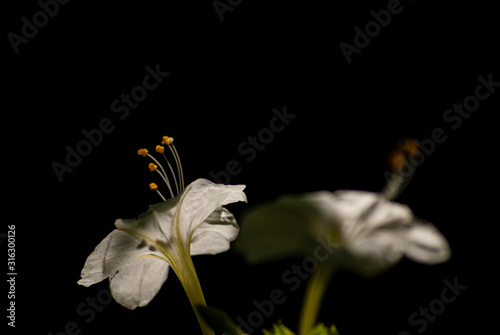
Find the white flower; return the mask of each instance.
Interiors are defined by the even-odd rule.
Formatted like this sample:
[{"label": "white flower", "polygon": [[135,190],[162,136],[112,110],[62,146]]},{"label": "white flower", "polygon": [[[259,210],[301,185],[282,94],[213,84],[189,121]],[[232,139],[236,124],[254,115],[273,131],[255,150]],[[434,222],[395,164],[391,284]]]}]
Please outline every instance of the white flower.
[{"label": "white flower", "polygon": [[306,257],[303,263],[316,263],[311,268],[316,268],[309,279],[299,321],[299,335],[309,335],[315,324],[323,297],[332,274],[338,269],[349,269],[364,275],[375,275],[395,264],[404,256],[423,263],[434,264],[446,261],[450,256],[450,249],[446,240],[433,225],[415,217],[409,207],[391,201],[407,186],[413,175],[415,168],[410,165],[418,151],[417,141],[407,140],[402,143],[390,158],[390,164],[393,170],[388,179],[388,183],[380,193],[357,191],[318,192],[300,195],[289,195],[249,211],[242,219],[242,230],[235,247],[243,253],[249,261],[256,262],[270,261],[286,257]]},{"label": "white flower", "polygon": [[[117,302],[130,309],[147,305],[156,295],[167,278],[170,267],[174,270],[184,288],[197,317],[204,335],[215,335],[213,331],[199,313],[199,306],[206,306],[205,299],[190,255],[215,254],[226,251],[239,232],[239,228],[233,215],[223,205],[239,201],[246,201],[243,185],[224,185],[216,184],[204,179],[199,179],[184,188],[184,177],[180,158],[171,137],[163,136],[162,145],[156,145],[155,151],[163,156],[168,167],[170,176],[157,159],[152,156],[147,149],[138,149],[137,154],[152,160],[148,167],[150,171],[156,172],[165,183],[172,198],[166,200],[155,183],[150,183],[150,189],[157,192],[164,202],[150,206],[148,210],[136,219],[127,220],[119,219],[114,223],[116,227],[95,249],[87,259],[78,284],[88,287],[109,277],[112,296]],[[165,155],[165,146],[168,147],[177,168],[176,172]]]},{"label": "white flower", "polygon": [[[396,263],[404,256],[416,261],[429,264],[434,264],[446,261],[450,256],[450,249],[446,240],[433,225],[415,217],[409,207],[388,200],[383,194],[359,191],[341,191],[333,192],[322,191],[303,195],[285,196],[272,203],[263,205],[249,212],[242,220],[242,230],[236,246],[245,254],[249,261],[256,262],[268,261],[289,256],[297,256],[302,257],[330,253],[330,259],[337,267],[347,268],[366,275],[374,275]],[[319,247],[325,249],[320,253]]]},{"label": "white flower", "polygon": [[182,194],[158,204],[153,205],[136,219],[126,220],[118,219],[115,223],[116,228],[101,242],[89,256],[81,273],[80,285],[88,286],[109,278],[112,295],[117,302],[130,309],[147,305],[157,293],[167,278],[170,267],[175,271],[186,291],[193,305],[205,303],[191,259],[190,255],[215,254],[229,250],[230,242],[238,236],[239,229],[234,217],[223,205],[239,201],[247,201],[243,190],[245,185],[224,185],[216,184],[204,179],[199,179],[186,187]]}]

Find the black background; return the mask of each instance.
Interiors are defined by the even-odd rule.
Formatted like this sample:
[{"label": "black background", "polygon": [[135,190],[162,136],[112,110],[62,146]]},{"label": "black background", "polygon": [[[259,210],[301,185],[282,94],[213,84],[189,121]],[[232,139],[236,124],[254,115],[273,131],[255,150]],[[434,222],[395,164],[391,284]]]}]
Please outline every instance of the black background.
[{"label": "black background", "polygon": [[[354,29],[374,19],[369,12],[387,8],[387,1],[339,1],[327,6],[323,2],[243,1],[221,21],[211,1],[187,2],[69,2],[15,54],[6,34],[21,33],[23,15],[30,19],[40,8],[36,1],[25,1],[3,12],[5,67],[3,141],[4,182],[7,186],[4,225],[15,224],[17,237],[16,330],[44,334],[61,332],[69,321],[77,322],[83,334],[128,333],[200,333],[195,317],[177,278],[172,274],[150,305],[131,312],[112,301],[88,323],[77,312],[77,306],[107,287],[107,281],[87,288],[76,285],[86,257],[113,228],[114,219],[135,217],[160,199],[147,187],[156,178],[136,151],[142,147],[154,148],[164,135],[173,136],[182,161],[187,183],[225,169],[227,161],[238,160],[242,170],[229,183],[247,185],[248,203],[229,206],[238,219],[246,208],[286,193],[344,189],[379,190],[385,185],[386,157],[400,138],[429,139],[434,128],[442,128],[449,137],[424,159],[413,181],[397,201],[410,205],[416,215],[435,223],[451,243],[453,258],[439,266],[426,266],[405,260],[383,275],[370,280],[342,273],[334,278],[325,299],[319,320],[336,324],[342,335],[370,333],[381,334],[418,333],[407,317],[440,296],[446,278],[468,287],[426,330],[424,334],[481,333],[497,328],[496,232],[497,126],[500,88],[455,130],[442,119],[445,111],[474,93],[480,75],[500,81],[498,42],[498,14],[488,2],[460,2],[404,1],[402,13],[393,16],[391,22],[348,64],[338,45],[343,41],[353,45]],[[193,259],[208,303],[224,310],[233,318],[248,316],[255,308],[251,301],[268,299],[271,291],[281,288],[287,298],[264,323],[266,328],[279,319],[295,330],[305,284],[293,293],[281,280],[282,273],[302,260],[290,260],[257,266],[246,265],[240,256],[230,251],[216,256],[198,256]],[[81,131],[96,128],[103,118],[111,119],[115,129],[59,183],[51,165],[55,161],[64,163],[66,146],[74,147],[84,138]],[[146,66],[157,67],[171,74],[122,121],[109,107],[113,101],[142,83]],[[297,116],[249,163],[238,151],[239,144],[269,125],[273,108],[284,109]],[[6,294],[2,293],[3,309],[7,306]]]}]

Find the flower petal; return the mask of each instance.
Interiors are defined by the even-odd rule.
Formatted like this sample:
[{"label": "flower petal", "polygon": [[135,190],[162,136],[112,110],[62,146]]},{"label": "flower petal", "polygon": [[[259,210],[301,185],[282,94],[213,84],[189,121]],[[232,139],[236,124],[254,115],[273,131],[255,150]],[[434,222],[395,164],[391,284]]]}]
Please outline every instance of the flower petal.
[{"label": "flower petal", "polygon": [[367,231],[397,222],[409,222],[413,219],[413,214],[408,206],[401,204],[389,201],[377,193],[358,191],[349,191],[343,190],[332,193],[336,197],[331,199],[329,208],[333,213],[330,215],[337,215],[338,219],[342,226],[342,234],[344,239],[350,239],[351,235],[362,230]]},{"label": "flower petal", "polygon": [[84,267],[81,272],[81,277],[83,278],[78,281],[78,285],[82,285],[87,287],[103,280],[109,276],[104,274],[104,270],[105,256],[110,245],[112,236],[115,231],[114,231],[109,234],[97,245],[95,249],[87,258]]},{"label": "flower petal", "polygon": [[222,207],[215,211],[201,224],[194,230],[190,250],[190,255],[215,254],[227,251],[230,247],[230,242],[234,240],[238,236],[239,228],[233,215],[226,208]]},{"label": "flower petal", "polygon": [[312,255],[314,250],[318,246],[317,238],[330,235],[334,243],[338,237],[336,218],[326,206],[333,196],[330,192],[317,192],[301,195],[289,195],[283,196],[276,200],[253,208],[245,213],[242,219],[241,231],[238,239],[235,243],[235,249],[242,253],[249,262],[257,263],[275,260],[287,257],[302,257]]},{"label": "flower petal", "polygon": [[340,190],[333,193],[329,192],[320,192],[324,195],[316,201],[321,201],[323,211],[332,213],[330,215],[336,216],[339,221],[348,221],[353,222],[357,221],[362,214],[376,202],[380,198],[376,193],[360,191]]},{"label": "flower petal", "polygon": [[372,277],[379,274],[399,262],[403,255],[399,250],[395,250],[392,244],[377,245],[372,243],[368,243],[364,244],[360,242],[352,245],[343,246],[337,253],[333,255],[333,259],[339,268],[352,271],[368,277]]},{"label": "flower petal", "polygon": [[145,256],[123,267],[115,274],[110,279],[110,287],[112,295],[116,301],[125,307],[132,310],[138,307],[142,307],[148,304],[156,295],[168,277],[169,267],[168,263],[160,259],[152,257]]},{"label": "flower petal", "polygon": [[105,279],[112,275],[122,268],[141,256],[150,255],[156,255],[161,256],[153,245],[139,237],[123,231],[118,230],[114,230],[102,241],[99,244],[87,259],[81,274],[82,279],[77,282],[81,285],[89,286]]},{"label": "flower petal", "polygon": [[[188,185],[179,201],[179,206],[174,219],[174,228],[179,230],[180,238],[187,244],[194,230],[208,218],[215,210],[224,205],[238,201],[242,201],[246,202],[246,197],[243,191],[246,185],[228,185],[216,184],[204,179],[199,179]],[[160,221],[160,224],[164,225],[164,221]]]},{"label": "flower petal", "polygon": [[451,255],[450,247],[447,241],[434,225],[427,223],[416,222],[414,221],[404,229],[402,227],[402,231],[396,232],[399,236],[401,241],[401,247],[404,254],[409,258],[415,261],[428,264],[437,264],[447,261]]},{"label": "flower petal", "polygon": [[172,237],[172,230],[170,226],[176,211],[180,197],[175,197],[154,205],[150,205],[147,211],[139,215],[139,217],[135,219],[118,219],[115,223],[116,228],[123,230],[132,231],[142,235],[146,236],[155,241],[162,241],[166,244]]},{"label": "flower petal", "polygon": [[449,247],[443,236],[430,224],[422,224],[415,219],[412,212],[407,206],[389,201],[375,193],[356,191],[339,191],[334,193],[328,192],[318,192],[295,196],[285,196],[271,203],[259,206],[246,213],[242,220],[242,230],[235,246],[251,262],[260,262],[295,256],[312,256],[320,240],[327,238],[332,252],[332,259],[341,267],[347,267],[364,274],[376,274],[396,263],[405,255],[416,261],[431,264],[446,261],[449,257]]},{"label": "flower petal", "polygon": [[422,223],[417,221],[413,221],[409,223],[396,224],[392,226],[374,230],[367,234],[358,238],[343,246],[344,248],[352,257],[347,257],[343,262],[347,267],[366,275],[374,275],[390,267],[396,263],[404,256],[416,261],[427,264],[436,264],[447,261],[450,256],[450,249],[446,240],[436,228],[431,223]]}]

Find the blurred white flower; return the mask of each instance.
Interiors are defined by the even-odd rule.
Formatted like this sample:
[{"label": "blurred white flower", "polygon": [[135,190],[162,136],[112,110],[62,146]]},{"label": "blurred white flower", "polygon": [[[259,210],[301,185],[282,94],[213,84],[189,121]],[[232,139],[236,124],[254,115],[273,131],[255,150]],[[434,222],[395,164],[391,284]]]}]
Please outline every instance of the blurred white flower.
[{"label": "blurred white flower", "polygon": [[380,194],[360,191],[344,191],[330,192],[325,191],[295,196],[285,196],[272,203],[263,205],[252,210],[242,219],[242,229],[237,246],[251,262],[261,262],[291,256],[311,256],[319,246],[318,241],[331,253],[331,259],[338,267],[347,268],[366,275],[376,274],[396,263],[404,256],[422,263],[434,264],[446,261],[450,256],[450,250],[447,241],[433,225],[416,218],[408,207],[388,200]]},{"label": "blurred white flower", "polygon": [[275,201],[257,207],[248,211],[242,219],[242,230],[235,246],[250,262],[257,263],[291,257],[307,257],[304,261],[313,259],[318,267],[309,280],[299,322],[299,335],[309,334],[315,323],[323,296],[332,274],[338,269],[348,269],[366,276],[376,275],[394,265],[404,256],[421,263],[436,264],[448,260],[450,256],[450,249],[446,240],[432,224],[415,217],[408,206],[391,201],[406,187],[413,176],[416,167],[411,166],[414,156],[418,154],[418,144],[412,140],[406,140],[400,144],[398,148],[390,157],[389,164],[393,170],[389,175],[387,184],[380,193],[347,190],[332,192],[324,191],[305,194],[284,196]]},{"label": "blurred white flower", "polygon": [[306,194],[284,196],[274,202],[262,205],[249,211],[242,220],[242,230],[236,246],[251,262],[260,262],[292,256],[305,257],[319,254],[318,248],[322,246],[328,251],[330,261],[334,263],[336,268],[348,268],[365,275],[376,274],[396,263],[404,256],[422,263],[434,264],[446,261],[450,256],[450,249],[446,240],[432,224],[415,217],[408,206],[391,201],[407,186],[415,171],[415,167],[411,164],[413,156],[418,154],[418,142],[411,140],[403,140],[389,157],[389,164],[393,170],[384,189],[379,193],[356,191],[317,192]]}]

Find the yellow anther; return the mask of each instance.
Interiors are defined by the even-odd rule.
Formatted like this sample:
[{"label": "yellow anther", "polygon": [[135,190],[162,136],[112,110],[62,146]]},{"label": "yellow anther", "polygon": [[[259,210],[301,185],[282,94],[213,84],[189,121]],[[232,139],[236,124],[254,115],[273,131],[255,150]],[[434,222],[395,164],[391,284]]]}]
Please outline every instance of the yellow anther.
[{"label": "yellow anther", "polygon": [[148,150],[146,149],[139,149],[137,153],[142,156],[145,157],[148,155]]},{"label": "yellow anther", "polygon": [[163,135],[163,139],[162,144],[167,145],[171,145],[169,144],[173,143],[174,139],[172,137],[164,136]]},{"label": "yellow anther", "polygon": [[164,149],[165,150],[163,146],[159,145],[156,146],[156,151],[159,153],[164,153]]},{"label": "yellow anther", "polygon": [[399,145],[399,149],[406,153],[410,155],[414,155],[418,153],[419,151],[419,147],[417,141],[416,141],[412,139],[404,139]]},{"label": "yellow anther", "polygon": [[394,170],[398,170],[402,169],[406,162],[406,157],[404,153],[398,150],[396,150],[389,155],[388,159],[388,163],[390,167]]},{"label": "yellow anther", "polygon": [[149,186],[151,190],[157,190],[158,188],[157,184],[153,183],[152,182]]},{"label": "yellow anther", "polygon": [[150,170],[150,171],[154,171],[159,167],[153,163],[150,163],[148,167]]}]

